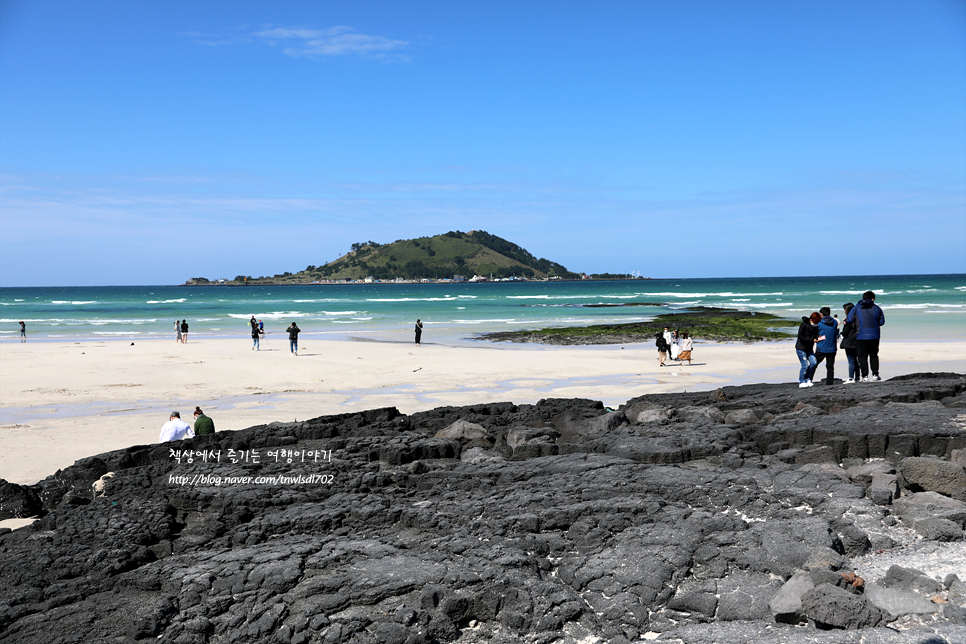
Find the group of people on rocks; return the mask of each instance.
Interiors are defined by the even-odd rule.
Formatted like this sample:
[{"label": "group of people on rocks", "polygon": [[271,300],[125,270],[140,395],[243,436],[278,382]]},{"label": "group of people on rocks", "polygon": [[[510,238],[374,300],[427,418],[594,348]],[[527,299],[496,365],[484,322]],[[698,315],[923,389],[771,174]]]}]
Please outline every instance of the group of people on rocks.
[{"label": "group of people on rocks", "polygon": [[846,321],[840,330],[837,316],[832,317],[830,307],[824,307],[808,316],[803,316],[795,347],[801,366],[799,377],[799,388],[813,387],[813,377],[819,365],[824,361],[826,365],[826,385],[834,384],[834,368],[837,346],[845,351],[849,368],[849,375],[845,383],[880,381],[878,352],[880,339],[880,328],[886,322],[881,308],[875,304],[875,292],[866,291],[857,306],[850,302],[843,305]]},{"label": "group of people on rocks", "polygon": [[670,359],[682,362],[687,359],[689,366],[692,359],[693,341],[688,332],[671,331],[668,327],[664,327],[663,332],[656,334],[656,344],[658,352],[658,359],[660,368],[666,366],[666,361],[670,354]]},{"label": "group of people on rocks", "polygon": [[171,412],[168,422],[163,425],[159,438],[160,443],[216,433],[215,432],[215,427],[212,419],[204,414],[200,407],[196,406],[194,413],[194,427],[181,420],[179,411],[175,411]]}]

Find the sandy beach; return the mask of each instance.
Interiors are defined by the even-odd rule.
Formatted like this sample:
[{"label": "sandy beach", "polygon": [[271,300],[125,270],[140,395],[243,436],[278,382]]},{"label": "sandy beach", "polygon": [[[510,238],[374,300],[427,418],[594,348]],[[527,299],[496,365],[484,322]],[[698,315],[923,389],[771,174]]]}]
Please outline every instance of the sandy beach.
[{"label": "sandy beach", "polygon": [[[756,382],[795,382],[799,368],[791,342],[752,344],[697,344],[693,364],[658,367],[654,347],[642,345],[579,347],[555,347],[481,343],[477,346],[356,341],[329,341],[303,338],[297,358],[290,355],[287,340],[272,338],[257,353],[243,340],[192,339],[184,345],[171,341],[139,341],[3,342],[0,352],[0,479],[30,485],[83,457],[136,444],[156,443],[161,426],[175,409],[188,421],[195,406],[200,405],[222,431],[277,421],[290,421],[393,405],[405,414],[441,406],[506,401],[522,404],[555,397],[596,399],[611,407],[646,393],[710,390],[723,386]],[[883,378],[915,372],[966,371],[966,342],[884,342],[880,354]],[[847,376],[845,355],[839,352],[836,375]]]}]

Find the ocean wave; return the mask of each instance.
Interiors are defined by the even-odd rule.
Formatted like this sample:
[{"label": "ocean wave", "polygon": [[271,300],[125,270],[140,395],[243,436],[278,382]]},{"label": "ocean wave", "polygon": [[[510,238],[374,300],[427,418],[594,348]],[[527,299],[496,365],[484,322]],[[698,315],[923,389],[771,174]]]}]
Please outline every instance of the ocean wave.
[{"label": "ocean wave", "polygon": [[919,303],[917,304],[892,304],[886,307],[886,310],[903,310],[901,309],[923,310],[928,308],[941,309],[962,309],[966,308],[966,305],[962,304],[947,304],[925,303]]},{"label": "ocean wave", "polygon": [[72,301],[56,300],[51,302],[51,304],[58,305],[68,305],[66,304],[75,305],[79,305],[96,304],[100,302],[96,301]]},{"label": "ocean wave", "polygon": [[459,299],[463,299],[464,295],[457,297],[427,297],[421,298],[417,297],[403,298],[367,298],[364,302],[396,303],[401,302],[433,302],[458,301]]},{"label": "ocean wave", "polygon": [[119,336],[124,336],[138,335],[142,334],[138,331],[93,331],[92,335]]},{"label": "ocean wave", "polygon": [[177,298],[179,299],[158,300],[154,300],[146,301],[146,304],[157,304],[178,303],[182,303],[188,300],[185,298]]}]

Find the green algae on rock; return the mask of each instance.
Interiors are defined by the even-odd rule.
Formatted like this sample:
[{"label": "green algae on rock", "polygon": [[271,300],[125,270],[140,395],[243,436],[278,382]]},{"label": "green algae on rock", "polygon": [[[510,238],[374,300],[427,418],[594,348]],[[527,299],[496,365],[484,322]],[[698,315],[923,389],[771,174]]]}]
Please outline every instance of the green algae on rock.
[{"label": "green algae on rock", "polygon": [[683,332],[698,340],[755,342],[769,340],[780,340],[795,337],[794,330],[798,322],[770,314],[709,307],[697,307],[688,311],[658,315],[652,320],[644,322],[553,328],[481,334],[478,339],[494,341],[527,342],[560,345],[607,344],[624,344],[652,341],[665,327]]}]

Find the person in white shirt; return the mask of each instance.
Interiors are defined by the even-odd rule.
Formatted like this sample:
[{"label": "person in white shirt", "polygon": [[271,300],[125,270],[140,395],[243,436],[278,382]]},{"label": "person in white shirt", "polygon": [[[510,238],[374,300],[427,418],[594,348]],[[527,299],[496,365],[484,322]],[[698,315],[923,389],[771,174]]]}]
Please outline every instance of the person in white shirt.
[{"label": "person in white shirt", "polygon": [[170,416],[169,421],[163,425],[159,439],[160,443],[194,437],[194,432],[189,424],[181,420],[179,411],[173,411]]}]

